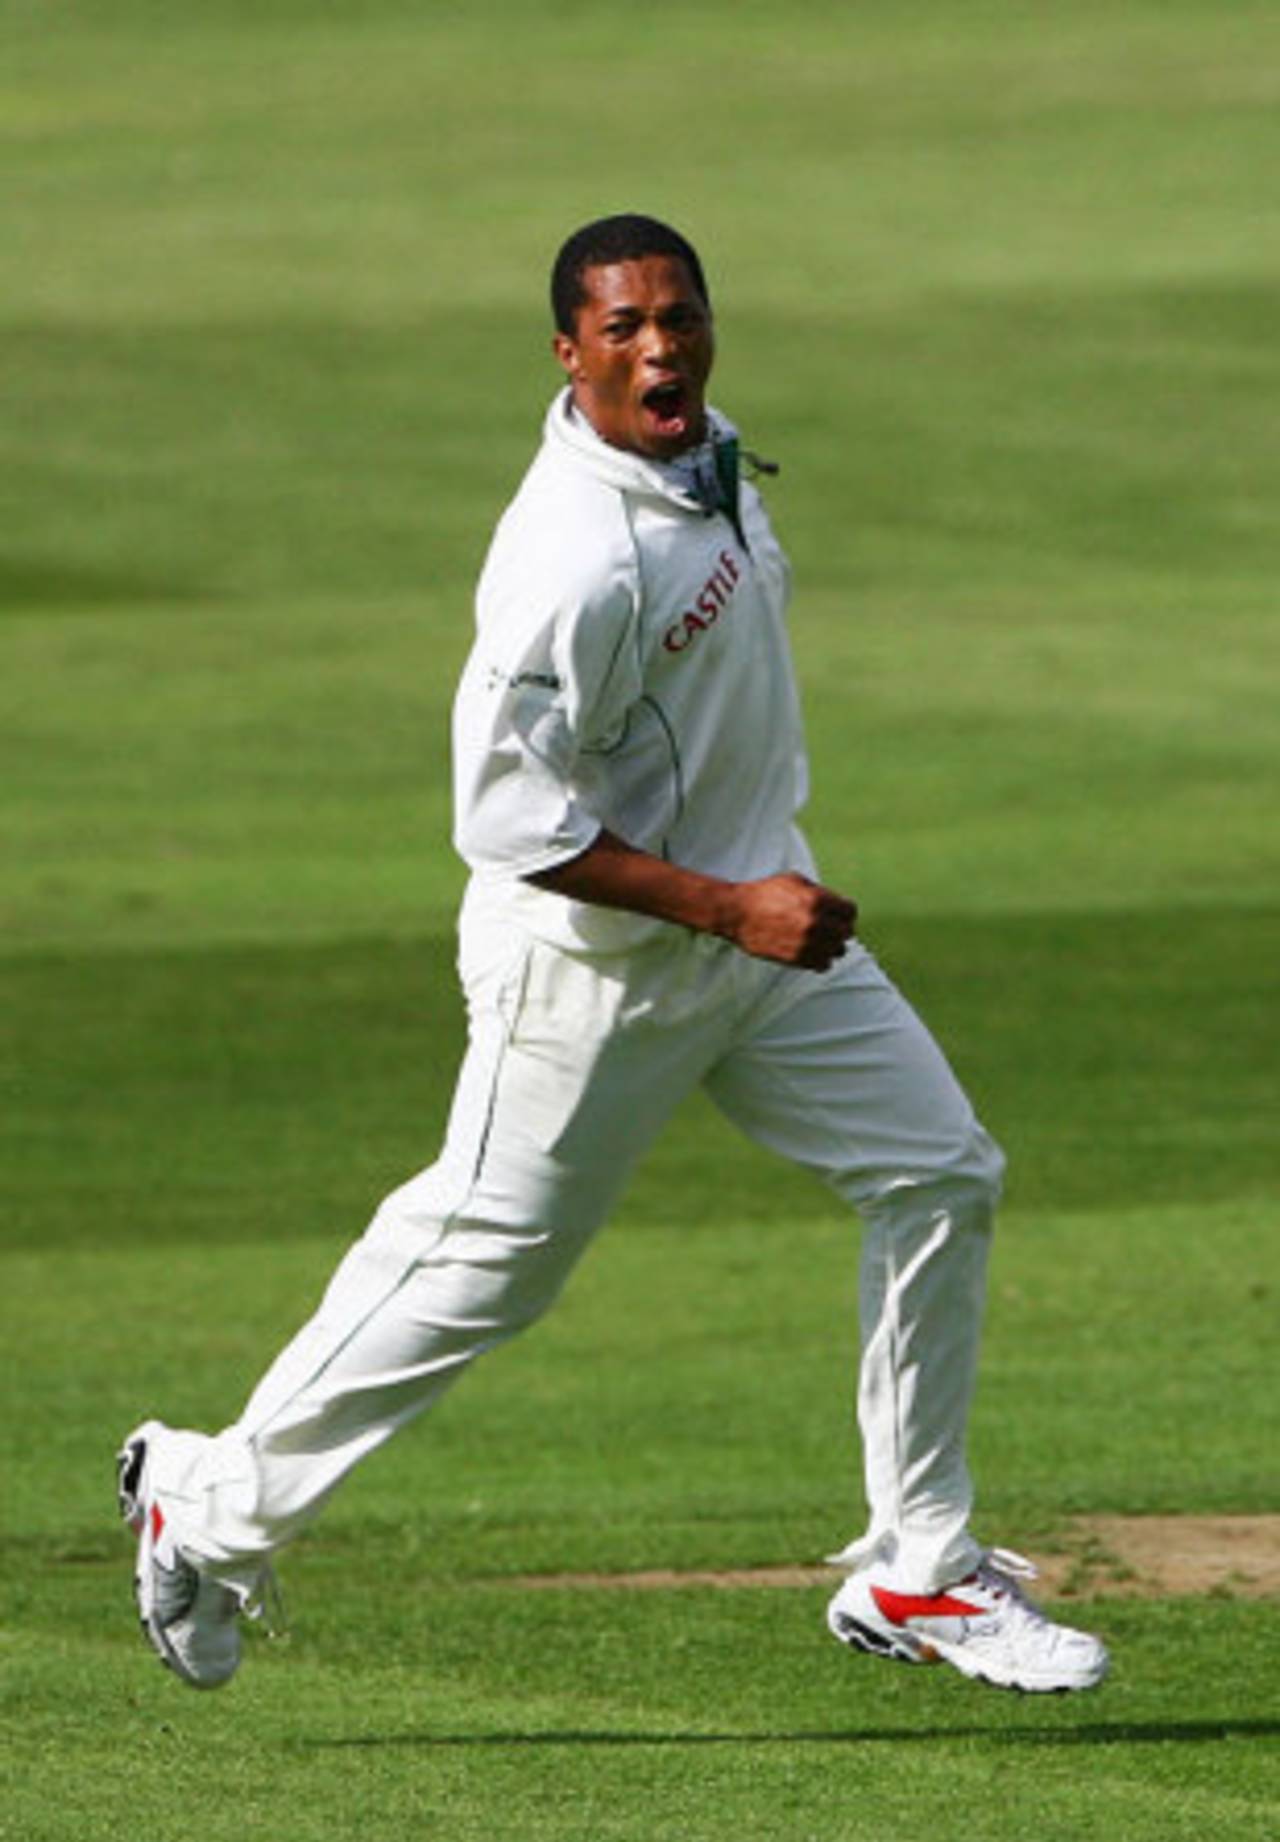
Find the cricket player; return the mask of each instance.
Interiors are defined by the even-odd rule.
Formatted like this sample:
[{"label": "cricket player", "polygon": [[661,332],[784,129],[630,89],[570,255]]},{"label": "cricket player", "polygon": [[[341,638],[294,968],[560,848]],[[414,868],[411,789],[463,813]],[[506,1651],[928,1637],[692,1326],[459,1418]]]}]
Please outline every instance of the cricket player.
[{"label": "cricket player", "polygon": [[1019,1690],[1085,1689],[1103,1678],[1107,1654],[1095,1637],[1053,1624],[1022,1592],[1027,1562],[975,1540],[965,1442],[1001,1157],[924,1026],[855,936],[855,902],[822,883],[796,819],[808,792],[805,750],[786,629],[789,571],[732,424],[706,402],[714,349],[710,296],[698,256],[682,236],[655,220],[630,214],[592,222],[566,241],[553,267],[554,354],[565,374],[532,465],[497,528],[478,587],[475,641],[454,706],[455,842],[471,873],[460,917],[460,963],[470,1034],[440,1157],[386,1198],[338,1268],[316,1313],[265,1374],[236,1423],[213,1437],[148,1420],[127,1437],[119,1457],[121,1512],[138,1535],[136,1590],[144,1631],[163,1661],[196,1688],[224,1684],[240,1661],[240,1618],[260,1604],[274,1553],[305,1526],[354,1465],[439,1398],[473,1361],[545,1312],[671,1110],[699,1083],[747,1136],[820,1175],[863,1219],[858,1402],[869,1526],[839,1557],[848,1571],[827,1612],[831,1632],[856,1650],[913,1663],[943,1658],[968,1676]]}]

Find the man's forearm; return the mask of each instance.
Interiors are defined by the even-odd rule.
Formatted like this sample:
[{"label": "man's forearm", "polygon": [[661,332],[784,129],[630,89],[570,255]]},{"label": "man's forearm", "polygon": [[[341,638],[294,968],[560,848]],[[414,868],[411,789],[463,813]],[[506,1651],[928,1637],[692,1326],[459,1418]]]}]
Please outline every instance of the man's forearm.
[{"label": "man's forearm", "polygon": [[791,871],[739,883],[678,866],[634,847],[604,829],[580,856],[530,877],[528,881],[575,901],[630,911],[727,939],[750,955],[822,971],[843,954],[856,922],[856,905],[843,896]]},{"label": "man's forearm", "polygon": [[641,913],[699,931],[731,937],[736,913],[738,884],[687,869],[631,846],[604,829],[586,850],[571,860],[528,878],[531,883],[577,901]]}]

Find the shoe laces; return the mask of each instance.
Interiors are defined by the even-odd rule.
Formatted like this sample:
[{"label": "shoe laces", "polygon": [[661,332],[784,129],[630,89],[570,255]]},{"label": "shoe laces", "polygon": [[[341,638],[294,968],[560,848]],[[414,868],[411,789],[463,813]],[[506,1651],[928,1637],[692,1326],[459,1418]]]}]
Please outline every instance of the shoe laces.
[{"label": "shoe laces", "polygon": [[1038,1578],[1038,1570],[1034,1563],[1014,1551],[1002,1548],[992,1548],[985,1554],[976,1571],[979,1582],[1007,1615],[1012,1614],[1014,1622],[1043,1626],[1050,1623],[1041,1609],[1025,1593],[1022,1583]]},{"label": "shoe laces", "polygon": [[1020,1581],[1038,1578],[1038,1569],[1032,1561],[1012,1550],[996,1547],[987,1551],[977,1570],[980,1578],[989,1579],[993,1587],[1007,1591],[1019,1598],[1023,1597]]},{"label": "shoe laces", "polygon": [[284,1596],[274,1569],[268,1564],[263,1564],[249,1593],[240,1607],[241,1613],[251,1621],[261,1622],[268,1637],[272,1639],[287,1638],[289,1628]]}]

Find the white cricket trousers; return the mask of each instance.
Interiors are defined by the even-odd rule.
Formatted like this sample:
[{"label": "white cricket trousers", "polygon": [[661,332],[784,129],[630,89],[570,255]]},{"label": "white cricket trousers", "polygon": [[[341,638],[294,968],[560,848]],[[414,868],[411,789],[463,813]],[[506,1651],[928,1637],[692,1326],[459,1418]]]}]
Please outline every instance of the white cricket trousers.
[{"label": "white cricket trousers", "polygon": [[176,1430],[152,1445],[152,1484],[182,1549],[214,1576],[247,1592],[266,1557],[300,1531],[353,1466],[439,1397],[476,1357],[534,1322],[552,1302],[642,1154],[681,1099],[699,1083],[746,1135],[825,1178],[865,1219],[860,1275],[861,1363],[857,1398],[870,1526],[842,1557],[850,1566],[876,1564],[903,1590],[930,1592],[968,1573],[981,1553],[968,1530],[972,1491],[963,1448],[979,1340],[991,1219],[1004,1164],[930,1035],[866,950],[857,944],[826,974],[795,970],[749,958],[720,940],[671,928],[628,955],[585,959],[507,930],[463,939],[462,970],[471,1031],[440,1159],[389,1195],[338,1267],[317,1312],[266,1372],[237,1423],[215,1437]]}]

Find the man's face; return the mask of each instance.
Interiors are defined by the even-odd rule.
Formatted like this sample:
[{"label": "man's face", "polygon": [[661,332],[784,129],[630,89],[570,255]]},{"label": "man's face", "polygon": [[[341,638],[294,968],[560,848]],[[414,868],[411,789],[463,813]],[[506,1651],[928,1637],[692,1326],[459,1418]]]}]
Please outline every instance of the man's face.
[{"label": "man's face", "polygon": [[554,351],[570,379],[575,403],[606,443],[661,461],[701,442],[706,435],[705,389],[715,355],[711,317],[682,258],[652,255],[584,270],[582,279],[587,298],[578,310],[574,335],[556,334]]}]

